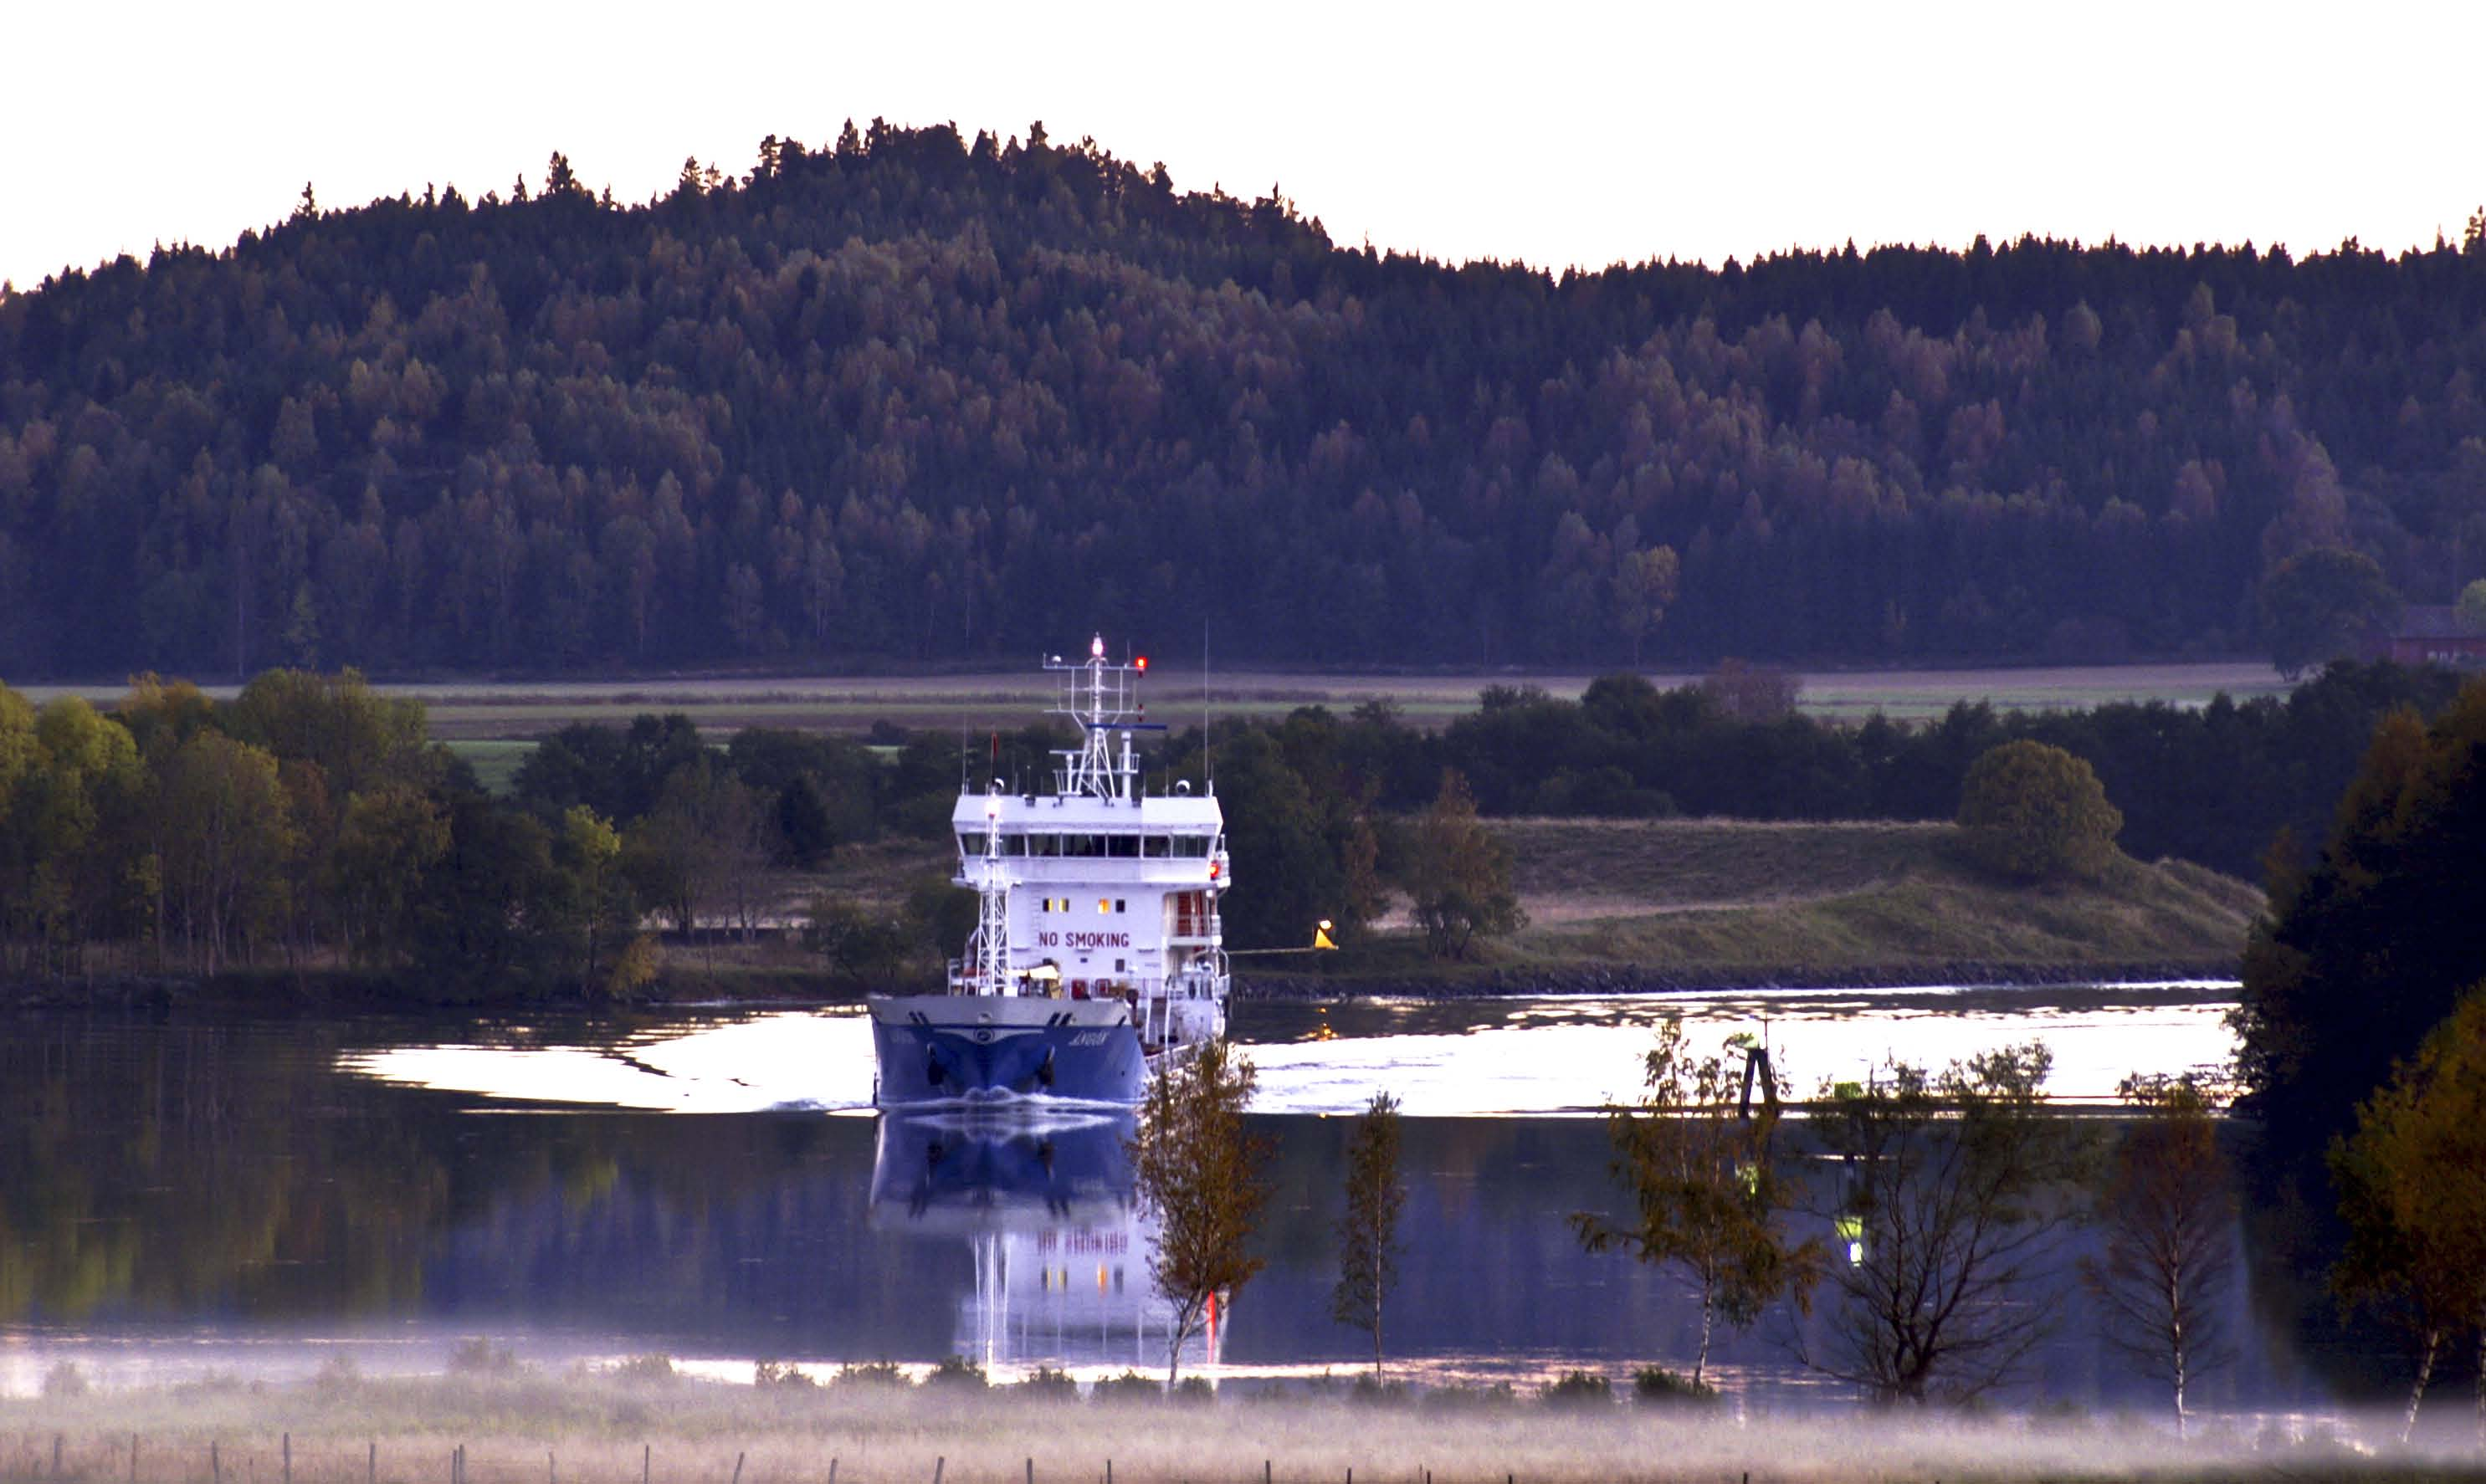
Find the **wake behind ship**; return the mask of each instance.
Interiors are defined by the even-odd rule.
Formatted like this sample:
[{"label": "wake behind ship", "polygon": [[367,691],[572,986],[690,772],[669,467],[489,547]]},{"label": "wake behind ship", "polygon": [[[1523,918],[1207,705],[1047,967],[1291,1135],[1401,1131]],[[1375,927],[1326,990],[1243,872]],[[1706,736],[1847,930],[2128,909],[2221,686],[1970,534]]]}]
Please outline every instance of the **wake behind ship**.
[{"label": "wake behind ship", "polygon": [[1183,784],[1153,798],[1140,787],[1132,736],[1146,728],[1135,694],[1146,663],[1109,664],[1099,636],[1084,664],[1049,659],[1044,668],[1064,677],[1061,712],[1080,726],[1083,746],[1057,754],[1052,792],[1011,794],[994,780],[981,794],[963,789],[953,817],[960,855],[956,882],[980,893],[980,923],[939,995],[869,997],[878,1070],[875,1101],[886,1108],[1039,1097],[1119,1104],[1138,1103],[1154,1069],[1224,1033],[1229,978],[1218,903],[1230,879],[1219,802]]}]

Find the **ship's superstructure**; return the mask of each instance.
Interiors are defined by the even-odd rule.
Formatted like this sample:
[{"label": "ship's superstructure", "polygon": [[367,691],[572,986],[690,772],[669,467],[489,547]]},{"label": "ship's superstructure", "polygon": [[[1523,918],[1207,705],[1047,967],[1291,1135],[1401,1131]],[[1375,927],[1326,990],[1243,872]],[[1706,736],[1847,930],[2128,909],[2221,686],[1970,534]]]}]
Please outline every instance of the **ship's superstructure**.
[{"label": "ship's superstructure", "polygon": [[1014,1096],[1048,1096],[1121,1103],[1138,1102],[1151,1068],[1224,1033],[1229,977],[1218,907],[1230,877],[1219,802],[1181,783],[1153,796],[1142,785],[1133,734],[1149,728],[1135,693],[1147,662],[1110,663],[1100,636],[1082,663],[1048,658],[1045,669],[1063,677],[1062,713],[1080,728],[1081,746],[1056,754],[1050,792],[1011,792],[999,780],[962,792],[953,819],[959,851],[957,882],[979,893],[980,925],[951,971],[946,994],[870,998],[883,1107]]}]

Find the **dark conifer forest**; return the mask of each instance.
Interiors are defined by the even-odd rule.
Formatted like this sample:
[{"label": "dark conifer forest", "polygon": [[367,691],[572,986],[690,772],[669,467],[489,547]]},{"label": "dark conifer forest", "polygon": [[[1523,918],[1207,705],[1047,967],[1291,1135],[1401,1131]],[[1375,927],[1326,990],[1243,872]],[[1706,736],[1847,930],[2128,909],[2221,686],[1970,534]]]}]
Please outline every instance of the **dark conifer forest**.
[{"label": "dark conifer forest", "polygon": [[2445,603],[2486,555],[2486,253],[2475,217],[2460,242],[2408,255],[2018,243],[1792,253],[1722,268],[1654,262],[1557,277],[1518,265],[1458,265],[1338,244],[1284,197],[1194,192],[1095,147],[874,125],[817,148],[771,137],[743,176],[686,161],[677,189],[643,206],[598,198],[557,154],[539,183],[472,199],[443,188],[293,217],[223,251],[171,246],[0,298],[0,669],[16,678],[355,664],[375,672],[983,661],[1081,633],[1217,629],[1221,658],[1343,665],[1705,662],[1726,654],[1836,663],[2230,653],[2256,646],[2263,578],[2298,552],[2342,546],[2369,556],[2405,600]]}]

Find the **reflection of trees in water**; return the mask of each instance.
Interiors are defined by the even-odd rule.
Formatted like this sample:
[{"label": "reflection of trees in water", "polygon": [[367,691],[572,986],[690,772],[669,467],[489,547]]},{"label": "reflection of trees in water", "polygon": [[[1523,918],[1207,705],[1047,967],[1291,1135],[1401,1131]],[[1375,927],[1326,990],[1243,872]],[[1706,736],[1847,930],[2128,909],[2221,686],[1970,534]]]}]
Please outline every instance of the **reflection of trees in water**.
[{"label": "reflection of trees in water", "polygon": [[[474,1117],[456,1096],[391,1087],[334,1073],[340,1032],[323,1026],[143,1024],[42,1016],[19,1018],[0,1039],[0,1322],[235,1317],[344,1319],[459,1310],[489,1326],[543,1314],[656,1313],[669,1325],[697,1330],[702,1305],[818,1318],[833,1285],[840,1313],[899,1308],[893,1275],[857,1272],[870,1256],[843,1235],[861,1225],[869,1150],[843,1147],[870,1132],[812,1116],[691,1119],[584,1113]],[[801,1291],[760,1294],[744,1259],[791,1255],[822,1264],[783,1278]]]},{"label": "reflection of trees in water", "polygon": [[169,1314],[222,1307],[252,1313],[367,1308],[420,1285],[412,1254],[398,1235],[438,1217],[449,1186],[439,1160],[421,1157],[421,1116],[382,1116],[354,1108],[358,1091],[325,1073],[330,1048],[320,1033],[172,1024],[136,1027],[69,1019],[21,1018],[0,1039],[0,1318],[78,1319],[106,1313]]}]

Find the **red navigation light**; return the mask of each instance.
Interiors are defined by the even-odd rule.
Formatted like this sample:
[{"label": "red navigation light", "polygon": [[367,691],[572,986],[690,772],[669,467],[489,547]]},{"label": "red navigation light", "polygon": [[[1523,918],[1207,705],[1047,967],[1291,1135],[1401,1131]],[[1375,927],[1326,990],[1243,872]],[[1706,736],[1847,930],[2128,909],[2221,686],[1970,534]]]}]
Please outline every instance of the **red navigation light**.
[{"label": "red navigation light", "polygon": [[1146,671],[1148,662],[1146,657],[1143,655],[1136,658],[1134,665],[1136,671],[1143,673]]}]

